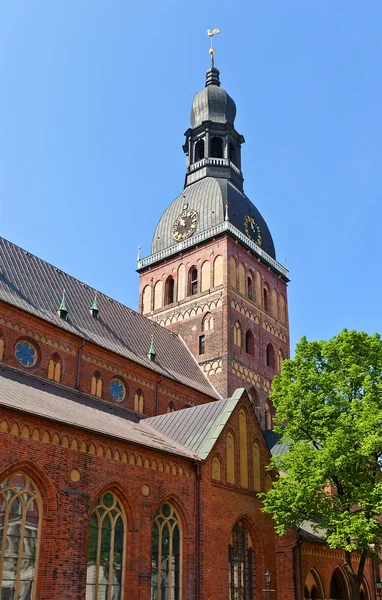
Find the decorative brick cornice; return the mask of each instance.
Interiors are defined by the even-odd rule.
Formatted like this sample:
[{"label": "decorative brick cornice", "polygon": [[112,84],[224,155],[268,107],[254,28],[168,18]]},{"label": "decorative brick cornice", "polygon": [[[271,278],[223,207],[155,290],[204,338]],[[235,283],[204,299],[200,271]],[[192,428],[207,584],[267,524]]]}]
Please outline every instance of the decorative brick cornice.
[{"label": "decorative brick cornice", "polygon": [[165,319],[162,311],[160,314],[148,316],[150,319],[162,326],[166,326],[177,323],[196,316],[201,315],[207,312],[210,312],[222,306],[222,301],[221,297],[206,301],[206,297],[201,297],[198,302],[195,302],[187,308],[182,307],[182,311],[179,306],[168,311],[168,315]]},{"label": "decorative brick cornice", "polygon": [[287,341],[287,337],[284,332],[272,325],[268,322],[267,321],[263,321],[263,328],[270,333],[281,340],[286,343]]},{"label": "decorative brick cornice", "polygon": [[4,434],[22,438],[38,443],[43,443],[61,448],[67,450],[83,453],[105,459],[128,464],[133,467],[139,467],[177,476],[184,477],[187,479],[194,479],[194,471],[175,464],[169,460],[156,458],[154,459],[144,454],[140,448],[134,451],[127,451],[104,443],[94,442],[85,437],[80,436],[62,435],[56,432],[48,431],[44,426],[36,427],[30,425],[30,421],[25,419],[18,421],[13,418],[10,420],[6,419],[2,419],[0,423],[0,435]]},{"label": "decorative brick cornice", "polygon": [[194,406],[197,404],[196,403],[192,401],[187,397],[183,395],[177,393],[171,390],[161,387],[160,386],[159,391],[159,392],[166,396],[172,398],[170,399],[175,399],[184,403],[190,406]]},{"label": "decorative brick cornice", "polygon": [[199,363],[201,370],[205,373],[207,377],[209,377],[213,376],[222,372],[222,360],[221,358],[219,359],[212,359],[212,360],[201,363]]},{"label": "decorative brick cornice", "polygon": [[256,324],[259,324],[259,317],[254,313],[247,308],[246,308],[242,302],[238,302],[233,299],[231,301],[231,307],[232,307],[237,311],[251,320]]},{"label": "decorative brick cornice", "polygon": [[56,349],[71,355],[75,356],[78,352],[74,349],[57,341],[26,328],[3,318],[0,318],[0,325],[4,326],[30,338],[35,340],[35,341],[44,343]]},{"label": "decorative brick cornice", "polygon": [[103,368],[104,369],[114,373],[120,375],[126,379],[147,387],[153,390],[155,386],[154,384],[132,374],[124,371],[114,366],[110,365],[99,359],[84,353],[82,355],[82,360],[89,362]]},{"label": "decorative brick cornice", "polygon": [[231,359],[231,372],[238,377],[242,379],[246,382],[259,389],[261,389],[268,394],[270,393],[272,385],[271,381],[253,370],[236,359]]}]

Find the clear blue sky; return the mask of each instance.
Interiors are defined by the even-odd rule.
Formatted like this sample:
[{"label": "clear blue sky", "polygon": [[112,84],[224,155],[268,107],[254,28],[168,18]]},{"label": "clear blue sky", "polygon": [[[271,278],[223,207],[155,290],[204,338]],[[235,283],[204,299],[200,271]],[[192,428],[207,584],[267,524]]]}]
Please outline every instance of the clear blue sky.
[{"label": "clear blue sky", "polygon": [[129,306],[137,308],[138,277],[135,272],[138,244],[148,256],[153,231],[163,210],[183,189],[185,161],[182,146],[193,96],[202,87],[209,60],[206,28],[220,27],[222,33],[215,38],[216,64],[220,70],[222,84],[237,102],[237,130],[244,135],[243,166],[246,193],[262,212],[271,230],[280,263],[288,256],[290,269],[289,302],[292,348],[304,333],[311,339],[330,337],[345,327],[372,331],[381,331],[381,246],[382,204],[381,199],[382,15],[382,1],[316,0],[159,1],[93,0],[0,0],[0,234]]}]

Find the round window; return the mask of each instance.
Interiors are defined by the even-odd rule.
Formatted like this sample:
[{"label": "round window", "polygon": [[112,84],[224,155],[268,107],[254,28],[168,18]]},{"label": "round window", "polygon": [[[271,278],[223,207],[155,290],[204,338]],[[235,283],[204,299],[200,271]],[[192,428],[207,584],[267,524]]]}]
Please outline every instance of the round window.
[{"label": "round window", "polygon": [[26,340],[20,340],[15,347],[15,356],[17,360],[22,366],[27,367],[32,367],[36,365],[38,358],[38,352],[36,347],[30,342]]},{"label": "round window", "polygon": [[112,397],[114,401],[121,402],[126,396],[126,389],[124,384],[121,380],[117,378],[113,378],[110,382],[109,390]]}]

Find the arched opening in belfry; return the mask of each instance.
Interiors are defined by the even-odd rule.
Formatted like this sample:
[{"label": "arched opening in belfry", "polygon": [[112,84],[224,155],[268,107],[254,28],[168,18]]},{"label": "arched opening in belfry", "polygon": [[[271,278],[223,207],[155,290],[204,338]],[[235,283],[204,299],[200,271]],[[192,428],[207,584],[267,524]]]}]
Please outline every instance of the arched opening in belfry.
[{"label": "arched opening in belfry", "polygon": [[223,139],[219,137],[216,136],[211,139],[211,149],[210,156],[213,158],[223,158]]},{"label": "arched opening in belfry", "polygon": [[203,139],[200,139],[195,145],[195,149],[194,158],[195,162],[196,162],[204,158],[205,154],[205,143]]},{"label": "arched opening in belfry", "polygon": [[231,141],[229,144],[229,157],[231,162],[236,166],[238,166],[238,154],[237,149]]}]

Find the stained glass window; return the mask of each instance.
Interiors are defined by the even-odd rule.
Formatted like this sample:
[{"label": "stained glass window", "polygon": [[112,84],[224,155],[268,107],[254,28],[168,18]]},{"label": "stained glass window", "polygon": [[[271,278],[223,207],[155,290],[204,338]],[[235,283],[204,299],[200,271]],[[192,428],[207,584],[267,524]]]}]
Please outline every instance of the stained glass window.
[{"label": "stained glass window", "polygon": [[121,402],[126,396],[126,389],[124,384],[121,380],[117,378],[113,378],[110,382],[109,389],[110,393],[114,401]]},{"label": "stained glass window", "polygon": [[33,367],[37,363],[38,357],[38,353],[36,347],[30,342],[26,340],[20,340],[15,347],[15,356],[17,360],[22,366],[27,367]]},{"label": "stained glass window", "polygon": [[242,522],[238,522],[232,530],[229,547],[229,600],[253,600],[254,596],[253,548],[252,541],[250,535]]},{"label": "stained glass window", "polygon": [[157,513],[154,523],[152,537],[152,569],[151,592],[151,600],[179,600],[181,591],[181,541],[180,522],[177,513],[169,503],[165,503]]},{"label": "stained glass window", "polygon": [[124,570],[124,552],[125,518],[122,506],[115,495],[111,492],[106,492],[100,499],[91,516],[90,525],[86,590],[86,600],[118,600],[122,598]]},{"label": "stained glass window", "polygon": [[15,473],[0,484],[0,568],[1,586],[0,597],[10,599],[35,600],[35,587],[38,553],[38,543],[40,528],[40,497],[34,484],[28,476],[23,473]]}]

